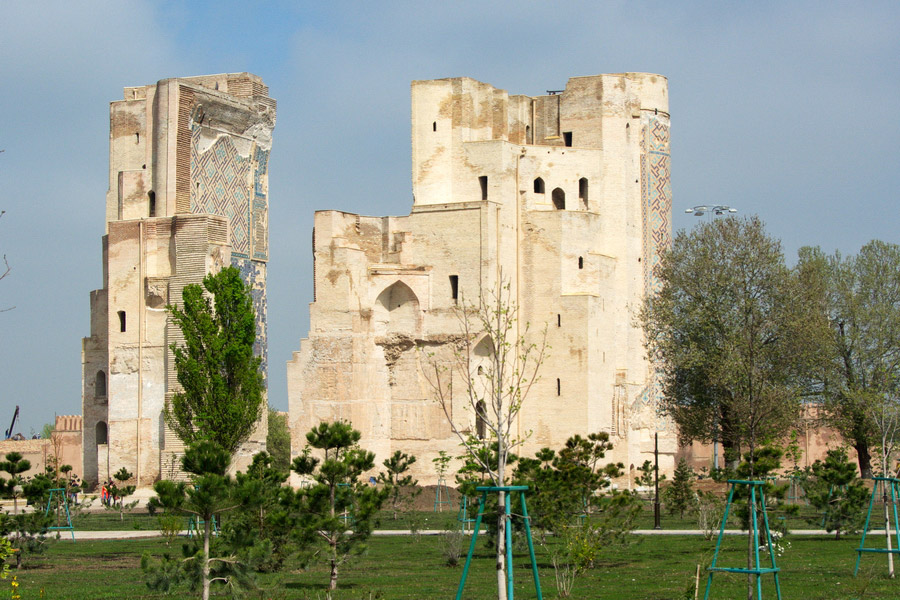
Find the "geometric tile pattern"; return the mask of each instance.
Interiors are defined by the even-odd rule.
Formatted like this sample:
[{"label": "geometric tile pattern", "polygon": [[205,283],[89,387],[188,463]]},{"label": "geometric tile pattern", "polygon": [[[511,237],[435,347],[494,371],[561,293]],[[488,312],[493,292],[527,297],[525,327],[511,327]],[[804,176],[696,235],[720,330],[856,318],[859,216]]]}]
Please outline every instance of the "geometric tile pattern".
[{"label": "geometric tile pattern", "polygon": [[247,259],[250,255],[250,220],[249,175],[250,161],[240,156],[229,136],[225,135],[219,137],[209,149],[201,154],[198,150],[199,146],[201,125],[194,123],[192,127],[191,162],[190,168],[191,178],[190,192],[191,196],[191,212],[198,214],[216,214],[228,218],[231,232],[232,254]]},{"label": "geometric tile pattern", "polygon": [[[671,245],[671,216],[672,204],[670,174],[669,124],[657,115],[647,115],[643,119],[641,166],[641,186],[642,231],[644,294],[656,293],[661,286],[657,271],[662,255]],[[658,376],[638,394],[637,402],[645,408],[655,410],[657,431],[674,430],[674,422],[659,412],[663,398],[663,390]]]},{"label": "geometric tile pattern", "polygon": [[655,115],[648,117],[643,126],[641,171],[642,175],[643,263],[645,293],[652,293],[659,290],[660,284],[656,273],[662,254],[671,244],[671,197],[669,135],[669,126]]}]

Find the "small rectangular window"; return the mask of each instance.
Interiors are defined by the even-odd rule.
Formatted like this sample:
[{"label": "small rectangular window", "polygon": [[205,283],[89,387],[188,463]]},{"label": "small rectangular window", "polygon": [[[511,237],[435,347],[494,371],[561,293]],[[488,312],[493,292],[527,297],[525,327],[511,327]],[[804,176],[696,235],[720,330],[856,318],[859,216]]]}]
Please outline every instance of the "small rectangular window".
[{"label": "small rectangular window", "polygon": [[558,314],[557,317],[557,326],[560,327],[561,327],[561,314]]},{"label": "small rectangular window", "polygon": [[120,327],[120,332],[126,332],[126,315],[125,311],[118,311],[118,315]]},{"label": "small rectangular window", "polygon": [[572,132],[563,132],[564,142],[564,143],[566,147],[571,147],[572,145]]},{"label": "small rectangular window", "polygon": [[458,275],[449,275],[451,291],[451,298],[454,302],[454,303],[458,302]]},{"label": "small rectangular window", "polygon": [[488,176],[480,176],[479,179],[480,187],[481,185],[482,200],[488,200]]}]

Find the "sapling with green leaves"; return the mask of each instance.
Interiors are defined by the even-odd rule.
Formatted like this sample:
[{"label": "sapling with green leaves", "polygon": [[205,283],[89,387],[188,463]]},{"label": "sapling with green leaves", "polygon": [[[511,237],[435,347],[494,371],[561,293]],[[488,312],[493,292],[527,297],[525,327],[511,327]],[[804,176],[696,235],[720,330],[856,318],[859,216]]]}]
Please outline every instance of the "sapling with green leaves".
[{"label": "sapling with green leaves", "polygon": [[3,482],[6,494],[13,498],[14,504],[14,514],[18,514],[18,499],[21,494],[21,488],[23,481],[22,474],[31,468],[30,461],[24,459],[21,453],[17,452],[10,452],[5,455],[6,460],[0,463],[0,471],[4,471],[10,475],[9,479]]},{"label": "sapling with green leaves", "polygon": [[136,485],[128,485],[125,483],[133,478],[133,474],[124,467],[122,467],[113,475],[114,481],[108,485],[109,494],[112,500],[111,504],[108,508],[119,511],[120,517],[120,521],[124,521],[124,513],[126,509],[130,509],[137,505],[137,500],[130,503],[125,504],[125,498],[133,494],[136,489]]},{"label": "sapling with green leaves", "polygon": [[688,464],[686,460],[682,457],[679,461],[674,472],[672,482],[662,493],[662,498],[670,514],[678,513],[680,518],[684,519],[684,514],[694,506],[697,500],[697,497],[692,485],[695,474]]},{"label": "sapling with green leaves", "polygon": [[183,559],[178,563],[166,555],[161,564],[153,564],[146,554],[142,560],[142,567],[148,576],[148,586],[152,589],[168,590],[170,586],[183,578],[191,579],[200,584],[202,600],[209,600],[211,584],[217,582],[233,589],[247,582],[247,575],[241,562],[234,556],[212,556],[211,549],[212,530],[214,519],[225,512],[234,510],[241,501],[235,498],[235,483],[227,473],[230,462],[230,453],[216,442],[209,440],[199,440],[188,447],[182,460],[182,468],[190,476],[190,484],[168,480],[159,481],[154,486],[157,496],[150,501],[155,505],[165,509],[167,513],[189,515],[198,520],[203,526],[200,538],[201,548],[187,544],[183,548]]},{"label": "sapling with green leaves", "polygon": [[416,462],[416,458],[398,450],[382,463],[386,470],[378,475],[378,481],[386,486],[389,490],[389,497],[394,521],[398,518],[398,512],[409,507],[415,498],[422,492],[420,488],[409,490],[419,482],[408,473],[410,466]]},{"label": "sapling with green leaves", "polygon": [[347,422],[323,422],[306,434],[307,444],[302,453],[293,459],[292,468],[300,476],[313,479],[314,485],[298,490],[294,499],[294,508],[298,518],[298,536],[305,542],[317,542],[324,547],[324,551],[315,553],[330,565],[328,590],[333,591],[337,586],[339,568],[354,554],[364,550],[366,541],[374,528],[375,516],[387,497],[387,490],[368,485],[361,480],[362,474],[374,468],[374,454],[359,447],[360,433]]},{"label": "sapling with green leaves", "polygon": [[839,539],[841,534],[856,532],[862,527],[865,519],[865,508],[870,495],[858,475],[857,465],[849,460],[846,450],[842,448],[828,450],[824,461],[818,460],[814,462],[804,485],[808,501],[821,513],[807,520],[821,527],[823,518],[819,515],[824,513],[824,526],[827,532],[835,532],[835,539]]}]

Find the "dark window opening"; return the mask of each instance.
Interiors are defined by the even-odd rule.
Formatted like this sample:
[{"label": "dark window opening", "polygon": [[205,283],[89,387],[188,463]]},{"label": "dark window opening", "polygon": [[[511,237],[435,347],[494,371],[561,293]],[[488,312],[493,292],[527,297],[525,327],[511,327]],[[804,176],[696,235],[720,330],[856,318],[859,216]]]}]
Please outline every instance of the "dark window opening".
[{"label": "dark window opening", "polygon": [[531,134],[531,130],[530,126],[526,126],[526,143],[530,144],[531,142],[532,144]]},{"label": "dark window opening", "polygon": [[561,381],[558,377],[556,380],[557,388],[557,396],[560,396],[561,394]]},{"label": "dark window opening", "polygon": [[97,372],[95,379],[95,397],[105,397],[107,394],[107,388],[106,377],[105,372],[101,370]]},{"label": "dark window opening", "polygon": [[539,177],[534,180],[534,193],[543,194],[545,193],[545,184],[542,178]]},{"label": "dark window opening", "polygon": [[140,134],[139,132],[135,134],[136,145],[140,143]]},{"label": "dark window opening", "polygon": [[565,210],[565,195],[564,191],[560,188],[555,188],[552,193],[552,200],[555,210]]},{"label": "dark window opening", "polygon": [[120,327],[120,332],[126,332],[126,315],[125,311],[118,311],[118,315]]},{"label": "dark window opening", "polygon": [[436,132],[436,122],[437,121],[433,122],[433,131]]},{"label": "dark window opening", "polygon": [[564,143],[566,147],[571,147],[572,145],[572,132],[563,132],[564,142]]},{"label": "dark window opening", "polygon": [[579,197],[583,202],[586,209],[588,205],[588,182],[587,178],[580,178],[579,181]]},{"label": "dark window opening", "polygon": [[560,327],[561,327],[561,314],[558,314],[557,317],[557,326]]},{"label": "dark window opening", "polygon": [[479,181],[481,188],[482,200],[488,200],[488,176],[479,176]]},{"label": "dark window opening", "polygon": [[149,205],[149,217],[156,217],[156,200],[154,191],[148,191]]},{"label": "dark window opening", "polygon": [[96,443],[99,445],[108,443],[107,426],[105,422],[101,421],[97,423],[95,431],[96,433]]},{"label": "dark window opening", "polygon": [[583,269],[583,257],[579,257],[578,260],[578,267],[579,269]]},{"label": "dark window opening", "polygon": [[485,401],[479,401],[476,405],[476,434],[479,439],[484,439],[485,435]]},{"label": "dark window opening", "polygon": [[454,302],[458,302],[458,275],[449,275],[451,290],[451,298]]}]

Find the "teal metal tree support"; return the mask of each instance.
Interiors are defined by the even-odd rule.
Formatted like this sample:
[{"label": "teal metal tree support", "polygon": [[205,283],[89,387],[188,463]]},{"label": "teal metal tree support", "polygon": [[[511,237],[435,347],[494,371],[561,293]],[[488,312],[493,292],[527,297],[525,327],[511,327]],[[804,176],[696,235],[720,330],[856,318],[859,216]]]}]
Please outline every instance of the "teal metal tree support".
[{"label": "teal metal tree support", "polygon": [[[756,576],[757,599],[762,600],[761,575],[769,573],[774,574],[774,579],[777,599],[781,600],[780,586],[778,576],[780,569],[777,567],[767,515],[763,490],[764,481],[737,480],[729,480],[730,489],[712,563],[708,569],[709,573],[704,600],[708,600],[711,588],[714,572],[742,573]],[[754,551],[754,568],[717,567],[717,562],[729,512],[732,505],[735,490],[738,485],[745,485],[749,487],[750,530],[748,534],[752,536]],[[759,545],[758,541],[759,531],[757,504],[761,507],[763,522],[768,550],[771,561],[771,567],[762,567],[760,563]]]},{"label": "teal metal tree support", "polygon": [[461,525],[461,532],[466,533],[470,524],[474,523],[476,520],[468,516],[468,496],[463,495],[460,502],[460,510],[457,519]]},{"label": "teal metal tree support", "polygon": [[[195,532],[198,538],[203,538],[203,531],[205,527],[205,520],[201,519],[197,516],[191,516],[189,520],[188,529],[188,537],[193,539]],[[212,531],[213,535],[218,535],[219,531],[216,517],[214,515],[211,522],[212,526]]]},{"label": "teal metal tree support", "polygon": [[442,511],[442,507],[446,504],[450,508],[452,508],[452,500],[450,497],[449,490],[444,479],[439,478],[435,492],[434,512]]},{"label": "teal metal tree support", "polygon": [[[864,552],[892,554],[900,554],[900,531],[898,531],[898,516],[897,503],[900,480],[894,478],[874,477],[874,483],[866,520],[859,548],[856,550],[857,554],[857,559],[854,571],[854,577],[857,575],[862,554]],[[896,546],[890,549],[884,548],[864,548],[865,541],[868,531],[873,507],[880,482],[882,485],[882,494],[887,498],[888,491],[887,487],[890,486],[890,499],[892,508],[893,520],[893,529],[896,536]],[[887,525],[891,525],[890,520],[891,513],[889,512]]]},{"label": "teal metal tree support", "polygon": [[488,493],[495,493],[505,492],[503,508],[507,524],[505,530],[507,578],[507,600],[514,600],[512,554],[512,528],[509,522],[511,514],[511,492],[520,492],[522,515],[525,527],[535,589],[537,594],[537,600],[542,600],[542,594],[530,526],[530,518],[527,512],[525,497],[528,486],[480,486],[475,489],[483,494],[479,500],[479,507],[471,540],[461,579],[456,596],[456,600],[461,600],[464,587],[474,551],[478,534],[481,526]]},{"label": "teal metal tree support", "polygon": [[72,541],[75,542],[74,531],[74,527],[72,521],[68,503],[68,499],[64,488],[54,488],[49,490],[50,494],[45,512],[45,516],[49,515],[50,510],[53,503],[54,494],[57,496],[57,510],[60,503],[64,506],[66,517],[66,526],[51,526],[47,527],[47,531],[70,531],[72,537]]}]

